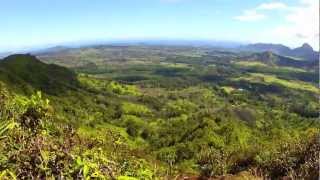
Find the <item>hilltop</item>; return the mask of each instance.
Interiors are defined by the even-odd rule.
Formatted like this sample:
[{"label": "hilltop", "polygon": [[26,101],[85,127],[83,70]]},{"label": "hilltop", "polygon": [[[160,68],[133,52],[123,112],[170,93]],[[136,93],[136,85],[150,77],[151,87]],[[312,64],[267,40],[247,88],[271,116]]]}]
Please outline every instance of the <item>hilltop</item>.
[{"label": "hilltop", "polygon": [[50,94],[56,94],[65,90],[72,87],[77,86],[78,83],[76,78],[76,74],[72,71],[64,67],[52,64],[46,64],[37,59],[36,57],[29,54],[18,54],[9,56],[0,61],[0,80],[1,80],[9,84],[10,86],[15,87],[20,86],[19,90],[22,90],[28,92],[32,91],[32,89],[44,91]]}]

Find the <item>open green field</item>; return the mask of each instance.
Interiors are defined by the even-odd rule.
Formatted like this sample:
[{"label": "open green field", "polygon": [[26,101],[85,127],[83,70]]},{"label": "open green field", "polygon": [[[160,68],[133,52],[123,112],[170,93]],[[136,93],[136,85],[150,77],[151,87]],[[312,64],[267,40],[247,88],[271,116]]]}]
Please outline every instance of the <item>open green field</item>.
[{"label": "open green field", "polygon": [[235,80],[245,80],[251,82],[259,83],[271,84],[275,84],[280,85],[284,87],[293,89],[298,90],[309,91],[314,93],[319,94],[320,92],[319,88],[309,83],[304,82],[302,81],[292,80],[288,80],[277,78],[277,76],[273,75],[269,75],[258,73],[251,73],[247,76],[245,76],[234,79]]}]

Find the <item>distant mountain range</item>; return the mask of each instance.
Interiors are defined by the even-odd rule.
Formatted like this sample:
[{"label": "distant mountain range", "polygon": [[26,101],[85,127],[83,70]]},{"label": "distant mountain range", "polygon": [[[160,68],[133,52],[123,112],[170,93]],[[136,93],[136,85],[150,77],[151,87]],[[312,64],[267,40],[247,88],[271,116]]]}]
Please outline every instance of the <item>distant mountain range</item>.
[{"label": "distant mountain range", "polygon": [[262,43],[259,43],[255,44],[250,44],[245,46],[241,46],[239,49],[243,51],[262,52],[270,51],[279,55],[292,57],[299,58],[299,59],[311,61],[315,61],[319,59],[319,52],[313,50],[313,49],[309,44],[305,43],[300,47],[292,49],[286,46],[279,44],[270,44]]},{"label": "distant mountain range", "polygon": [[11,54],[20,53],[29,53],[37,55],[41,55],[51,53],[59,53],[68,51],[72,49],[94,48],[108,46],[174,46],[189,47],[214,48],[223,49],[227,51],[242,51],[254,53],[259,52],[271,52],[283,56],[294,58],[300,60],[315,61],[319,60],[319,52],[313,50],[313,48],[309,44],[305,43],[300,47],[292,49],[284,45],[280,44],[258,43],[245,45],[242,43],[231,42],[219,41],[208,41],[200,40],[196,41],[178,40],[147,40],[143,41],[134,40],[130,41],[120,41],[95,43],[78,45],[78,46],[73,45],[59,46],[54,46],[54,47],[35,50],[36,49],[14,52],[10,53],[8,52],[0,53],[0,58],[6,57]]},{"label": "distant mountain range", "polygon": [[[297,59],[311,61],[315,61],[319,59],[319,52],[313,50],[313,49],[309,44],[305,43],[300,47],[292,49],[284,45],[280,44],[256,43],[257,44],[240,45],[240,43],[227,42],[209,41],[171,41],[149,41],[141,42],[135,41],[124,43],[125,42],[120,43],[120,42],[112,44],[101,44],[100,46],[116,45],[121,46],[139,45],[152,46],[158,45],[163,46],[196,46],[205,47],[207,46],[211,48],[223,48],[227,50],[232,50],[230,51],[236,50],[254,52],[266,52],[270,51],[271,52],[282,56],[286,56]],[[74,47],[62,46],[54,47],[33,52],[36,54],[57,53],[58,52],[66,51],[73,48],[78,49]],[[88,48],[92,47],[96,47],[98,45],[89,45],[84,47]]]}]

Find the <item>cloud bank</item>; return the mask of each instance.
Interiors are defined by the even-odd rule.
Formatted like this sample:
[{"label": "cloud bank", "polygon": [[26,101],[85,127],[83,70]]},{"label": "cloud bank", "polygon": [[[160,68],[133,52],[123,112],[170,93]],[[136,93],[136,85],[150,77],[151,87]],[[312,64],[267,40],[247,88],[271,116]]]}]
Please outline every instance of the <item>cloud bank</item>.
[{"label": "cloud bank", "polygon": [[284,23],[275,27],[271,27],[270,29],[264,30],[264,34],[265,38],[263,40],[271,39],[276,41],[294,44],[300,44],[306,42],[318,50],[319,50],[319,0],[299,0],[298,4],[294,6],[290,6],[281,2],[275,2],[263,3],[254,8],[248,10],[244,10],[242,14],[238,16],[234,17],[235,20],[249,22],[258,21],[262,21],[267,19],[272,21],[272,17],[267,14],[267,12],[271,12],[276,10],[281,12],[284,15],[280,17],[273,17],[274,18],[282,18]]}]

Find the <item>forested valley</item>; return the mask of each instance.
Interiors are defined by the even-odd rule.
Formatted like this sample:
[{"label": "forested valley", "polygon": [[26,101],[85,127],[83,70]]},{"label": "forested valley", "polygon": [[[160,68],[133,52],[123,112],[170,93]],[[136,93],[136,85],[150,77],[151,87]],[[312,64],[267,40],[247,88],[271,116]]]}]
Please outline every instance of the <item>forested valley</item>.
[{"label": "forested valley", "polygon": [[103,45],[78,48],[61,48],[57,50],[28,54],[17,54],[4,57],[0,63],[0,179],[117,179],[122,180],[183,179],[317,179],[319,171],[319,127],[319,61],[301,59],[268,52],[257,52],[226,50],[209,47],[173,46],[116,46]]}]

